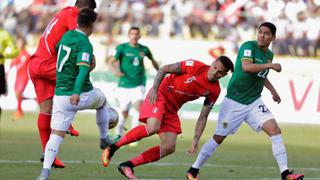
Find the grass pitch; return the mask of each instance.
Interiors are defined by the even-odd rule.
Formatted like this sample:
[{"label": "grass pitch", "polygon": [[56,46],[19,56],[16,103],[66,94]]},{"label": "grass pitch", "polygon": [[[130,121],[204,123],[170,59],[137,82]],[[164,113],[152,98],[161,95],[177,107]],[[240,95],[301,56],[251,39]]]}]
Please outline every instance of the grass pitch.
[{"label": "grass pitch", "polygon": [[[78,113],[74,125],[81,133],[79,137],[73,137],[67,136],[60,149],[59,156],[66,165],[66,169],[53,169],[50,179],[55,180],[71,180],[124,179],[122,175],[115,169],[120,162],[130,159],[139,154],[148,148],[158,144],[159,140],[157,135],[144,139],[140,142],[138,147],[125,147],[119,150],[115,155],[110,166],[106,169],[100,164],[101,151],[98,146],[99,145],[97,128],[95,124],[95,114]],[[204,180],[215,179],[222,179],[226,180],[237,179],[262,179],[266,180],[273,179],[279,179],[279,172],[276,162],[273,157],[269,138],[263,133],[256,134],[244,123],[236,135],[231,136],[226,139],[224,143],[209,160],[200,172],[200,178]],[[41,152],[41,147],[36,124],[37,113],[26,113],[24,120],[12,121],[12,111],[3,112],[0,124],[0,179],[36,179],[40,172],[42,166],[39,160]],[[287,150],[289,167],[297,172],[301,172],[305,174],[306,179],[320,179],[320,144],[319,125],[304,125],[280,124]],[[136,176],[142,179],[185,179],[185,172],[194,161],[197,156],[190,156],[186,154],[186,150],[190,147],[194,133],[194,129],[195,121],[183,121],[183,134],[179,135],[175,153],[151,164],[134,168]],[[212,134],[217,122],[209,121],[201,140],[201,146]]]}]

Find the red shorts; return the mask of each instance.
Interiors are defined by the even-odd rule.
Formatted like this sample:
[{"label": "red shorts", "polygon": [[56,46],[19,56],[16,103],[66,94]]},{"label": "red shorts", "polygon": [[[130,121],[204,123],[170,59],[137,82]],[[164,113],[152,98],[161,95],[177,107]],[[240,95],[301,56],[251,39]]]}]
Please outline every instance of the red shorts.
[{"label": "red shorts", "polygon": [[34,85],[38,103],[40,103],[48,99],[53,98],[54,94],[56,79],[56,66],[57,58],[55,57],[51,57],[47,58],[47,59],[35,56],[32,56],[29,65],[29,71],[30,77]]},{"label": "red shorts", "polygon": [[139,120],[144,123],[146,123],[147,119],[150,118],[155,118],[161,121],[160,129],[159,129],[158,133],[167,132],[172,132],[178,134],[182,133],[181,126],[180,119],[179,119],[176,108],[172,107],[167,100],[163,94],[159,92],[158,95],[157,100],[154,104],[150,104],[148,94],[141,108]]}]

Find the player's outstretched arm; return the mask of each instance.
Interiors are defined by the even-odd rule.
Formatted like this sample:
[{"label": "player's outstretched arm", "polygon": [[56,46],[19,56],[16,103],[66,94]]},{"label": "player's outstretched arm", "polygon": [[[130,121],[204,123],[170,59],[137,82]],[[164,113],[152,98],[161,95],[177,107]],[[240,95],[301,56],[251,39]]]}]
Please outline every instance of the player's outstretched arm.
[{"label": "player's outstretched arm", "polygon": [[260,64],[254,64],[252,60],[243,59],[242,62],[242,66],[243,72],[250,73],[257,73],[261,71],[263,71],[272,67],[272,63]]},{"label": "player's outstretched arm", "polygon": [[199,141],[206,126],[207,120],[209,115],[212,108],[212,106],[209,106],[204,104],[202,108],[196,124],[195,131],[195,133],[193,141],[192,146],[187,152],[189,155],[193,155],[197,152],[198,146]]},{"label": "player's outstretched arm", "polygon": [[242,62],[242,68],[244,72],[249,73],[257,73],[261,71],[263,71],[267,69],[272,69],[276,71],[277,72],[281,72],[281,65],[278,63],[274,63],[258,64],[254,64],[252,60],[248,59],[243,59]]}]

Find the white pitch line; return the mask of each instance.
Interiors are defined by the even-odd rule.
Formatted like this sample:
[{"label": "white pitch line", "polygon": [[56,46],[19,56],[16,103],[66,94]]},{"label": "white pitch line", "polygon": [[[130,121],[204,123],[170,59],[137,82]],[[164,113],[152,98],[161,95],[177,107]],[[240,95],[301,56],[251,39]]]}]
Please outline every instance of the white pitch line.
[{"label": "white pitch line", "polygon": [[[278,167],[274,166],[254,166],[234,165],[226,165],[212,164],[208,164],[208,163],[203,166],[211,167],[224,168],[240,168],[259,169],[278,169]],[[0,164],[11,164],[26,163],[33,164],[40,163],[40,161],[32,160],[0,160]],[[155,162],[151,164],[148,165],[167,166],[187,166],[187,167],[191,165],[190,163],[167,163]],[[101,162],[99,161],[94,161],[88,160],[90,161],[71,160],[63,160],[63,162],[71,164],[80,164],[84,163],[91,164],[101,164]],[[310,168],[302,167],[292,167],[292,169],[296,169],[310,171],[316,171],[320,172],[320,166],[319,168],[315,167],[308,167]],[[111,162],[111,164],[115,164],[117,165],[122,162]]]},{"label": "white pitch line", "polygon": [[[260,169],[277,169],[277,167],[265,166],[267,167],[257,166],[253,166],[233,165],[224,165],[208,164],[203,165],[208,167],[227,168],[241,168]],[[40,162],[35,160],[19,160],[21,161],[15,160],[0,160],[0,164],[19,164],[23,163],[32,164],[40,164]],[[101,164],[101,162],[99,161],[89,161],[69,160],[64,160],[63,162],[71,164]],[[190,163],[164,163],[156,162],[148,165],[167,166],[190,166]],[[293,167],[293,169],[296,169],[308,171],[315,171],[319,172],[320,168],[313,168],[315,167],[309,168]],[[246,178],[247,179],[234,179],[237,180],[278,180],[278,178],[254,178],[250,179]],[[320,177],[315,177],[313,178],[303,178],[306,180],[320,180]],[[143,180],[176,180],[174,179],[140,179]],[[121,162],[111,162],[111,164],[118,164]],[[224,179],[214,179],[217,180],[226,180]],[[227,179],[230,180],[234,180],[232,179]]]}]

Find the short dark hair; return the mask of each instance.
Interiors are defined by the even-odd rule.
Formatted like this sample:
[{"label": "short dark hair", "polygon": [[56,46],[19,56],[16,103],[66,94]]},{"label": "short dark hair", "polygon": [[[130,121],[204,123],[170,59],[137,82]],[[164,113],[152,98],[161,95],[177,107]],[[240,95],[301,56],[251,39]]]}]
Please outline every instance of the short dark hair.
[{"label": "short dark hair", "polygon": [[128,32],[131,32],[132,30],[136,30],[140,32],[140,28],[136,26],[132,26],[129,30]]},{"label": "short dark hair", "polygon": [[96,4],[95,0],[77,0],[75,4],[75,6],[77,6],[79,8],[86,8],[95,9],[97,5]]},{"label": "short dark hair", "polygon": [[276,27],[273,23],[267,22],[262,22],[264,23],[260,24],[259,29],[263,26],[269,28],[270,32],[271,30],[272,35],[276,35]]},{"label": "short dark hair", "polygon": [[231,70],[231,72],[234,72],[234,67],[233,63],[230,59],[229,57],[225,56],[221,56],[217,58],[216,61],[220,61],[226,69],[228,73],[229,70]]},{"label": "short dark hair", "polygon": [[97,17],[97,13],[95,13],[93,9],[87,8],[83,8],[85,9],[82,9],[79,13],[77,21],[78,25],[80,28],[87,27],[91,25],[96,21]]}]

